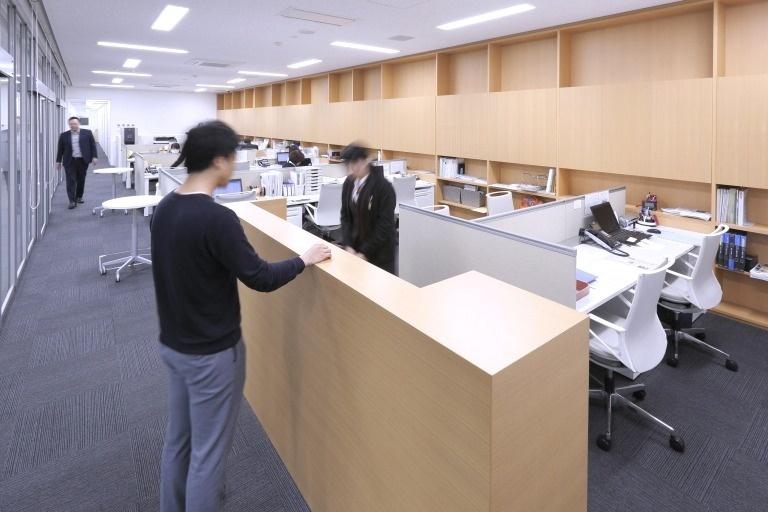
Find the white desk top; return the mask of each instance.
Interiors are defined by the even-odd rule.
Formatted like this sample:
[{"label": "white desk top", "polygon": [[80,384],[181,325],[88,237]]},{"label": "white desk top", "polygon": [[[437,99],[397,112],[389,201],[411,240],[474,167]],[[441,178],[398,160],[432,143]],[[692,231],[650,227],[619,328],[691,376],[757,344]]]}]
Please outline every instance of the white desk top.
[{"label": "white desk top", "polygon": [[[581,312],[588,313],[634,286],[640,273],[657,268],[665,263],[668,258],[677,259],[691,251],[695,245],[690,243],[683,243],[656,235],[634,246],[621,245],[620,249],[628,253],[629,257],[616,256],[593,244],[576,244],[577,257],[576,268],[597,277],[590,285],[589,294],[576,302],[576,309]],[[575,246],[567,241],[563,245]]]},{"label": "white desk top", "polygon": [[127,167],[111,167],[109,168],[102,168],[93,170],[94,174],[122,174],[128,172],[133,172],[133,168]]},{"label": "white desk top", "polygon": [[134,209],[138,209],[155,206],[162,200],[162,196],[150,195],[134,195],[132,196],[127,196],[111,199],[103,202],[102,207],[106,209],[121,210]]}]

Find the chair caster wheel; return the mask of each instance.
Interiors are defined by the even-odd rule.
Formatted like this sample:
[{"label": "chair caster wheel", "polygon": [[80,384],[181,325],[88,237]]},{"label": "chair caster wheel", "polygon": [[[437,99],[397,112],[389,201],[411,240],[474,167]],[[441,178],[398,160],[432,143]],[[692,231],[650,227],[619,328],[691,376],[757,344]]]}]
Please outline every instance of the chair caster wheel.
[{"label": "chair caster wheel", "polygon": [[100,270],[100,275],[104,276],[105,274],[106,276],[107,271],[103,269]]},{"label": "chair caster wheel", "polygon": [[739,371],[738,370],[738,363],[735,361],[731,359],[727,359],[725,363],[725,367],[729,370],[735,372]]},{"label": "chair caster wheel", "polygon": [[681,437],[675,435],[671,435],[669,439],[669,444],[672,449],[678,452],[683,453],[685,450],[685,443]]},{"label": "chair caster wheel", "polygon": [[115,281],[117,282],[115,283],[119,283],[121,281],[120,277],[116,277]]},{"label": "chair caster wheel", "polygon": [[607,452],[611,450],[612,440],[605,434],[600,434],[597,439],[597,446],[602,450]]},{"label": "chair caster wheel", "polygon": [[632,393],[632,396],[639,401],[641,401],[645,399],[646,395],[646,390],[639,390]]},{"label": "chair caster wheel", "polygon": [[666,359],[666,363],[670,366],[674,368],[676,368],[678,365],[679,361],[677,358],[673,358],[671,357]]}]

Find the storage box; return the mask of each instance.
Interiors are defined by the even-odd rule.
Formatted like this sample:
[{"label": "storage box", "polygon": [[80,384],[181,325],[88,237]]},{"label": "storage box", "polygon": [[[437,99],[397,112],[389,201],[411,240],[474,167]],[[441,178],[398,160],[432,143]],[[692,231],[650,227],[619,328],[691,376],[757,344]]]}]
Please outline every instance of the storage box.
[{"label": "storage box", "polygon": [[460,187],[450,185],[442,184],[442,194],[444,200],[457,203],[461,203],[461,191]]},{"label": "storage box", "polygon": [[485,193],[479,190],[475,190],[461,189],[461,203],[471,207],[476,208],[484,206],[485,200]]}]

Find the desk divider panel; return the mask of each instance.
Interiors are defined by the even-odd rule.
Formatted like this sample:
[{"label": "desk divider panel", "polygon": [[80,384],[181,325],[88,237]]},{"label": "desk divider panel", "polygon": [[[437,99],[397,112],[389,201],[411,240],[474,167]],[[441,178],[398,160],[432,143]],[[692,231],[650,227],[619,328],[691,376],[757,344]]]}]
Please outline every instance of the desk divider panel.
[{"label": "desk divider panel", "polygon": [[474,270],[495,278],[569,307],[575,307],[575,276],[576,254],[575,250],[544,241],[537,240],[461,219],[441,215],[405,205],[400,205],[399,276],[417,286],[426,286]]},{"label": "desk divider panel", "polygon": [[617,215],[622,217],[625,213],[626,201],[626,190],[624,186],[614,189],[601,191],[591,194],[573,197],[475,220],[475,223],[520,236],[531,238],[535,240],[557,244],[577,236],[579,229],[588,226],[592,220],[587,198],[593,201],[607,197]]}]

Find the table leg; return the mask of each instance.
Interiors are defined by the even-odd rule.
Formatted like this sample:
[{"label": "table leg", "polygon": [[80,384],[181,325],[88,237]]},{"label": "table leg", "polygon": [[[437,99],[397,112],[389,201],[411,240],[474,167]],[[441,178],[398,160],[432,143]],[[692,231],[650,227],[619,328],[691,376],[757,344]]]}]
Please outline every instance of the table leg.
[{"label": "table leg", "polygon": [[124,270],[127,267],[139,263],[150,265],[152,264],[151,260],[139,254],[138,239],[138,209],[133,209],[132,212],[131,237],[131,245],[130,254],[116,271],[116,282],[120,282],[120,272]]}]

